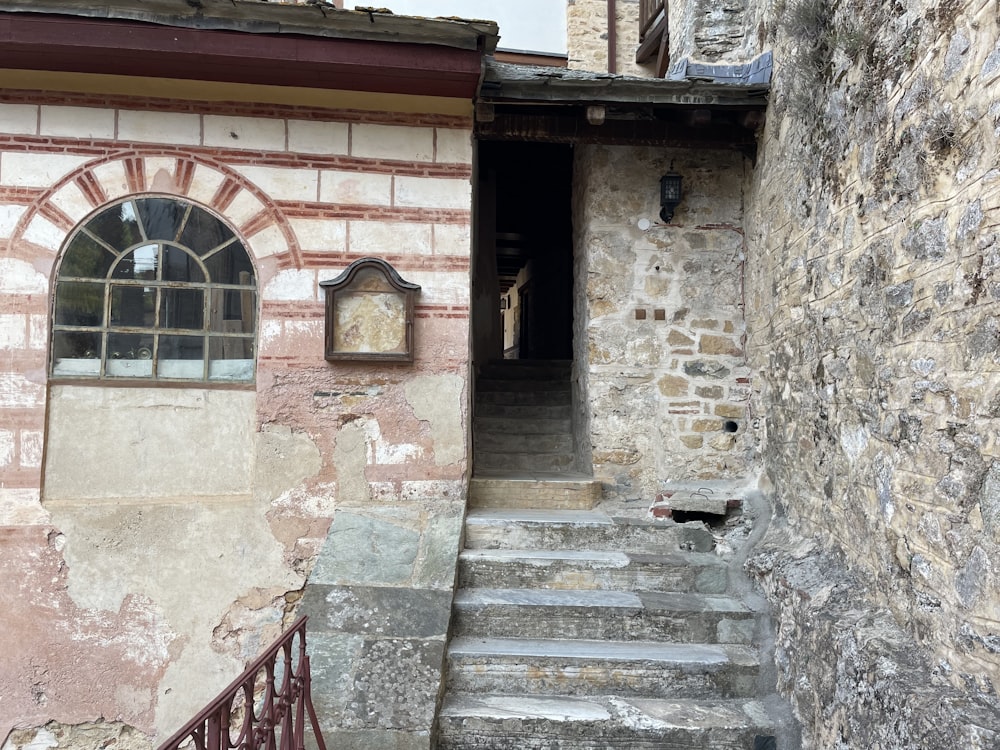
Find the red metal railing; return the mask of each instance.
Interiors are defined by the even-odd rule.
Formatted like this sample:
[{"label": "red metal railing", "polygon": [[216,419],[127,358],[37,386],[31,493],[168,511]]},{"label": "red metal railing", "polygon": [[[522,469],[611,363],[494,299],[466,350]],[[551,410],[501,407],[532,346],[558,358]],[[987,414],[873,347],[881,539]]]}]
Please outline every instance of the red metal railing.
[{"label": "red metal railing", "polygon": [[304,750],[306,713],[310,722],[316,747],[320,750],[326,750],[311,699],[309,661],[306,652],[305,628],[307,617],[302,616],[210,704],[157,749],[166,750]]},{"label": "red metal railing", "polygon": [[664,9],[665,0],[640,0],[639,7],[639,23],[640,41],[642,41],[660,14]]}]

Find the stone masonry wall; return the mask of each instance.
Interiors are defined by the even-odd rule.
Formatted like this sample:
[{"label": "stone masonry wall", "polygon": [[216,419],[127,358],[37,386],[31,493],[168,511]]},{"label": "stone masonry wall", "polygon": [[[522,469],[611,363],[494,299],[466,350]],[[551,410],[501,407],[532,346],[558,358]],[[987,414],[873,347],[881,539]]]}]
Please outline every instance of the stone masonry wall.
[{"label": "stone masonry wall", "polygon": [[[578,147],[574,173],[577,291],[576,328],[577,361],[585,363],[588,400],[581,404],[580,425],[589,423],[594,471],[608,496],[652,501],[659,490],[679,480],[743,477],[751,470],[754,420],[746,413],[751,384],[744,357],[742,192],[743,156],[729,152],[691,153],[660,148]],[[669,226],[659,219],[659,177],[672,167],[684,176],[684,198]]]},{"label": "stone masonry wall", "polygon": [[774,47],[777,73],[747,209],[747,352],[754,375],[753,411],[763,416],[764,481],[787,518],[785,536],[752,565],[779,610],[779,677],[807,726],[806,745],[813,748],[995,747],[1000,719],[1000,444],[1000,246],[997,217],[1000,213],[1000,10],[987,0],[894,0],[890,2],[789,0],[774,5],[763,37]]},{"label": "stone masonry wall", "polygon": [[[0,654],[0,742],[5,748],[103,746],[109,742],[148,743],[175,730],[239,672],[297,613],[309,611],[315,687],[334,746],[426,747],[437,692],[465,497],[472,121],[466,116],[192,102],[0,90],[0,603],[5,647]],[[149,191],[183,196],[209,207],[239,231],[254,259],[261,294],[256,385],[244,390],[49,386],[46,379],[51,281],[60,246],[73,227],[99,207],[121,196]],[[112,473],[128,471],[129,444],[144,439],[129,416],[160,411],[202,445],[176,486],[197,487],[199,473],[227,485],[215,500],[152,494],[139,500],[86,491],[72,503],[46,494],[42,470],[66,445],[47,445],[47,433],[95,418],[97,409],[105,425],[119,414],[120,463],[105,442],[91,451]],[[334,277],[356,258],[373,255],[387,259],[407,279],[423,286],[416,303],[416,355],[413,365],[330,364],[323,360],[323,300],[317,282]],[[183,416],[221,401],[252,433],[227,425],[252,454],[231,482],[216,462],[234,460]],[[402,732],[410,744],[393,744]]]}]

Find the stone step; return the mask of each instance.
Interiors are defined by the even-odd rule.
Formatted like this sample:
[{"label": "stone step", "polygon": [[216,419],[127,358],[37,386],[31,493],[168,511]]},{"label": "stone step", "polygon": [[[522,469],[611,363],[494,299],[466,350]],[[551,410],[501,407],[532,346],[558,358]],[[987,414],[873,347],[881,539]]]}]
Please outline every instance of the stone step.
[{"label": "stone step", "polygon": [[727,589],[727,567],[725,562],[712,553],[679,553],[659,555],[614,551],[588,550],[503,550],[465,549],[459,556],[459,586],[465,588],[525,588],[642,591],[666,591],[723,594]]},{"label": "stone step", "polygon": [[510,392],[525,393],[548,393],[571,392],[571,385],[568,380],[562,379],[545,380],[512,378],[486,378],[480,377],[476,382],[476,393]]},{"label": "stone step", "polygon": [[495,417],[477,416],[474,420],[474,428],[477,439],[483,434],[534,435],[572,435],[572,418],[551,418],[539,417],[530,411],[525,411],[523,415],[516,417]]},{"label": "stone step", "polygon": [[565,399],[565,403],[553,405],[506,403],[494,403],[477,401],[474,410],[476,419],[500,419],[531,420],[535,419],[544,420],[565,420],[571,422],[572,418],[572,407],[569,399]]},{"label": "stone step", "polygon": [[476,391],[475,410],[478,415],[483,405],[513,405],[546,407],[553,406],[569,406],[572,402],[572,395],[570,390],[568,388],[559,390],[500,390]]},{"label": "stone step", "polygon": [[529,471],[572,471],[574,464],[574,456],[568,451],[545,452],[533,452],[529,451],[511,452],[499,452],[482,450],[477,446],[474,450],[473,460],[476,469],[503,469]]},{"label": "stone step", "polygon": [[488,433],[476,432],[475,437],[475,447],[478,452],[500,454],[539,453],[559,453],[572,454],[573,448],[573,435],[567,431],[561,434],[518,434]]},{"label": "stone step", "polygon": [[571,376],[572,364],[571,360],[503,360],[488,363],[479,369],[479,377],[487,379],[559,380],[568,381]]},{"label": "stone step", "polygon": [[470,480],[469,507],[503,509],[545,507],[555,509],[591,509],[601,499],[601,484],[591,477],[564,472],[556,472],[543,476],[537,473],[524,477],[502,476],[509,472],[496,472],[491,477],[489,471],[476,466],[477,475]]},{"label": "stone step", "polygon": [[609,750],[618,748],[632,750],[751,750],[756,737],[770,735],[775,722],[762,702],[743,699],[710,701],[675,699],[514,695],[458,695],[447,696],[440,712],[438,749],[447,750]]},{"label": "stone step", "polygon": [[630,642],[548,639],[510,639],[458,637],[449,646],[449,690],[472,693],[530,693],[534,695],[595,695],[612,694],[621,696],[707,698],[753,697],[757,690],[759,662],[754,649],[742,645],[683,644],[636,641]]},{"label": "stone step", "polygon": [[537,589],[476,589],[458,589],[454,601],[453,629],[456,635],[502,638],[552,638],[635,641],[640,640],[694,643],[751,643],[756,633],[756,614],[738,600],[723,596],[673,592],[649,592]]},{"label": "stone step", "polygon": [[682,550],[708,552],[714,549],[714,538],[705,525],[699,522],[678,524],[668,519],[654,520],[612,517],[603,512],[592,510],[519,509],[471,508],[466,519],[466,547],[470,549],[527,549],[628,550],[633,553],[665,554]]}]

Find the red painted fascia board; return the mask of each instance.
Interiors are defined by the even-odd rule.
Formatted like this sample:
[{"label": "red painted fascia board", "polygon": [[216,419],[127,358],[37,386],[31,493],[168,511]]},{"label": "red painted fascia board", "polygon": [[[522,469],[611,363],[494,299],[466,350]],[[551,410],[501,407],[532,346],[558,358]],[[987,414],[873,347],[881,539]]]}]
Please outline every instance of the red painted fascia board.
[{"label": "red painted fascia board", "polygon": [[482,56],[481,52],[433,45],[182,28],[107,19],[0,13],[0,68],[142,76],[223,82],[452,97],[472,99],[478,86]]}]

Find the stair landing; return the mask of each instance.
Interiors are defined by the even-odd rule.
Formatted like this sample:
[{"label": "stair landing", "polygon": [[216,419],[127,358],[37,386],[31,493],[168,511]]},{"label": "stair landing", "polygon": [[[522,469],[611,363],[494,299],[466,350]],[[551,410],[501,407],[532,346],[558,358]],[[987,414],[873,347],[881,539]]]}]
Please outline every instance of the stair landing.
[{"label": "stair landing", "polygon": [[477,469],[471,480],[469,494],[469,505],[473,508],[517,509],[542,507],[556,509],[592,509],[601,499],[601,484],[591,476],[578,472],[486,469]]}]

